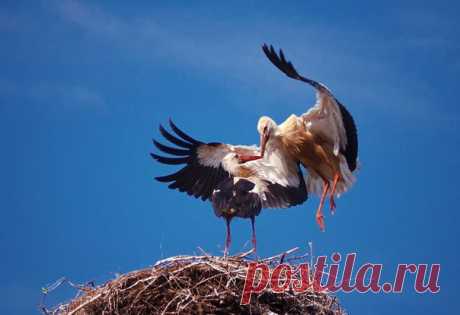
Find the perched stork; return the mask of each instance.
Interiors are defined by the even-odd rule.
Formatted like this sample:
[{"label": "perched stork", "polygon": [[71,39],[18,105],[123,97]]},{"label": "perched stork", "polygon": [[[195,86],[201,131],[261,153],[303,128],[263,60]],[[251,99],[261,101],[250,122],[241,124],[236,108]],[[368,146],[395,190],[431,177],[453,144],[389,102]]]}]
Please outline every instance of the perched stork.
[{"label": "perched stork", "polygon": [[161,125],[159,129],[164,138],[177,147],[170,147],[153,140],[154,144],[159,150],[173,156],[167,157],[151,153],[152,157],[160,163],[175,165],[185,165],[178,171],[172,174],[155,178],[160,182],[169,183],[169,188],[179,190],[197,198],[211,201],[216,216],[225,218],[227,230],[224,255],[226,255],[231,242],[230,221],[235,217],[250,218],[252,226],[252,243],[256,250],[255,218],[263,208],[285,208],[301,204],[307,199],[307,190],[303,175],[298,162],[290,158],[285,151],[274,147],[264,149],[264,158],[244,163],[240,160],[240,156],[249,156],[257,154],[258,147],[240,146],[213,142],[206,143],[196,140],[182,131],[170,120],[169,125],[176,135],[169,132]]},{"label": "perched stork", "polygon": [[286,152],[293,159],[300,162],[308,171],[307,186],[308,191],[320,196],[320,201],[316,214],[316,220],[322,231],[325,227],[322,210],[326,198],[329,192],[331,212],[335,211],[334,195],[343,193],[352,186],[355,180],[353,173],[357,166],[358,143],[356,126],[351,115],[345,107],[339,102],[325,85],[302,76],[297,72],[292,63],[286,60],[282,51],[277,54],[272,46],[264,44],[262,48],[269,60],[280,70],[289,77],[309,84],[317,90],[316,104],[305,113],[300,116],[292,115],[278,126],[272,118],[264,116],[259,119],[257,128],[261,138],[260,142],[261,150],[260,155],[240,156],[240,162],[253,161],[263,158],[265,150],[272,150],[273,146],[277,150]]}]

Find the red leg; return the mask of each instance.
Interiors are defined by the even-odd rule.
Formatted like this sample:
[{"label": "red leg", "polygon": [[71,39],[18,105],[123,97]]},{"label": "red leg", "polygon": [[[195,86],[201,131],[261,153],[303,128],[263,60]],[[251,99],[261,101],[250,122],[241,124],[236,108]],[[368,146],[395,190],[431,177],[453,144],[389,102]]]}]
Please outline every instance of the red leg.
[{"label": "red leg", "polygon": [[335,202],[334,197],[336,189],[336,187],[341,177],[340,173],[336,173],[334,176],[333,184],[332,189],[330,196],[330,209],[332,214],[336,213],[335,212],[336,205]]},{"label": "red leg", "polygon": [[254,252],[254,253],[257,257],[257,244],[255,228],[255,217],[251,217],[252,233],[252,241]]},{"label": "red leg", "polygon": [[226,223],[226,238],[224,252],[224,257],[227,257],[230,245],[231,245],[231,238],[230,223],[230,219],[226,218],[225,217]]},{"label": "red leg", "polygon": [[324,217],[322,213],[322,207],[323,209],[325,199],[330,186],[329,181],[324,181],[323,191],[318,208],[316,214],[316,219],[317,223],[319,226],[321,231],[324,231],[325,229]]}]

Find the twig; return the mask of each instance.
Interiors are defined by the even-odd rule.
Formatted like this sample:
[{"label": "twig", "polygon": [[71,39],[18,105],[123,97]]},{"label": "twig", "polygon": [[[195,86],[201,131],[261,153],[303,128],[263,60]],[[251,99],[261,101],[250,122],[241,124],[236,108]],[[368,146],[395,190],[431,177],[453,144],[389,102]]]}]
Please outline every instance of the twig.
[{"label": "twig", "polygon": [[89,300],[84,303],[81,304],[73,310],[68,313],[67,315],[70,315],[77,314],[75,313],[82,309],[89,304],[93,303],[96,300],[103,294],[101,293],[99,293]]}]

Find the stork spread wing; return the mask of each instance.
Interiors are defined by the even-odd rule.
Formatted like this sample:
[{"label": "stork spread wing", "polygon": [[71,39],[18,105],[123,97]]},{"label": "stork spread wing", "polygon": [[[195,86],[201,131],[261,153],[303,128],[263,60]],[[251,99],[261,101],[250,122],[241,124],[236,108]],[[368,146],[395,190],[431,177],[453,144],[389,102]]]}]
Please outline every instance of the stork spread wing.
[{"label": "stork spread wing", "polygon": [[173,165],[186,164],[183,168],[176,172],[165,176],[155,177],[159,182],[170,183],[168,187],[172,189],[176,189],[198,198],[205,200],[210,198],[216,186],[222,181],[231,176],[225,168],[223,164],[224,160],[231,152],[230,146],[219,143],[206,143],[196,140],[180,130],[170,119],[169,123],[171,128],[176,135],[170,133],[164,127],[160,125],[160,132],[164,138],[178,147],[170,147],[153,140],[154,145],[163,152],[172,155],[172,157],[166,157],[151,153],[151,156],[160,163]]},{"label": "stork spread wing", "polygon": [[[163,137],[177,147],[167,146],[153,139],[154,145],[161,151],[170,155],[169,157],[151,153],[152,157],[160,163],[172,165],[184,165],[179,171],[165,176],[155,177],[159,182],[169,183],[169,189],[176,189],[203,200],[212,199],[214,206],[228,206],[234,203],[243,204],[248,192],[257,198],[258,202],[265,208],[284,208],[303,203],[308,197],[303,175],[298,164],[294,164],[293,171],[287,171],[286,167],[279,167],[268,158],[244,163],[239,163],[237,155],[256,155],[258,148],[249,146],[236,146],[220,143],[204,143],[191,137],[181,130],[170,120],[169,124],[175,134],[168,132],[161,124],[159,130]],[[243,185],[247,191],[239,187],[246,182],[252,183],[250,189]],[[281,158],[275,154],[272,158],[278,163]],[[297,163],[290,160],[288,163]],[[239,215],[244,215],[242,211]]]},{"label": "stork spread wing", "polygon": [[321,133],[333,142],[334,152],[343,154],[347,162],[350,171],[354,171],[357,165],[358,143],[356,126],[353,118],[347,109],[338,101],[327,87],[321,83],[305,77],[299,74],[291,62],[287,61],[282,50],[280,50],[278,55],[273,47],[265,44],[261,47],[268,59],[281,71],[290,78],[304,82],[314,87],[317,91],[317,100],[315,105],[306,113],[301,116],[307,124],[311,126],[311,131]]}]

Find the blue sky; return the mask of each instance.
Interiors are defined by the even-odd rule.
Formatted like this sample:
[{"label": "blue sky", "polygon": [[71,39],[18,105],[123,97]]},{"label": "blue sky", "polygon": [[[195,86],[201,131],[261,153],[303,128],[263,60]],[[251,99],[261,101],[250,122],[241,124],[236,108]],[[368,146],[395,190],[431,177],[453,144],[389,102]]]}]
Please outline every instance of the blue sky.
[{"label": "blue sky", "polygon": [[[313,218],[318,199],[288,210],[265,210],[257,220],[259,255],[268,256],[313,241],[315,254],[358,252],[358,262],[384,263],[384,278],[392,279],[397,263],[441,263],[441,293],[418,295],[408,286],[402,295],[340,294],[343,306],[352,314],[448,313],[457,299],[458,227],[459,221],[457,181],[460,175],[458,80],[460,74],[459,5],[454,2],[386,1],[377,2],[309,1],[284,3],[275,1],[228,3],[179,1],[160,4],[147,1],[128,5],[126,1],[97,3],[86,1],[2,1],[0,8],[0,140],[2,144],[0,194],[0,243],[2,272],[0,276],[0,314],[30,314],[36,312],[41,287],[65,275],[76,282],[103,281],[118,273],[144,267],[165,256],[196,253],[197,245],[215,254],[221,253],[225,231],[224,222],[215,218],[210,205],[170,190],[152,179],[171,170],[150,160],[151,137],[158,137],[157,126],[171,117],[194,137],[206,141],[252,144],[258,141],[256,122],[260,115],[269,115],[279,122],[292,113],[304,113],[315,100],[311,88],[282,76],[263,56],[259,46],[265,42],[282,47],[301,73],[327,84],[354,115],[359,129],[361,168],[356,186],[339,200],[336,216],[326,216],[326,232],[321,234]],[[241,250],[250,237],[250,222],[237,220],[233,224],[233,252]],[[61,290],[50,302],[72,297],[72,291]]]}]

